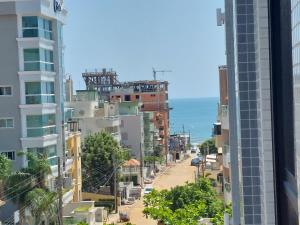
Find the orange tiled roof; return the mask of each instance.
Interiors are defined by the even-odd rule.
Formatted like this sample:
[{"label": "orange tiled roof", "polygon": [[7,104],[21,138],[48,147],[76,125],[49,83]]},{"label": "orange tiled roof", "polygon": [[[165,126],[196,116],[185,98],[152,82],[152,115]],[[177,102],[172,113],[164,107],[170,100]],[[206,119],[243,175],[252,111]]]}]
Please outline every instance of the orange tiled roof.
[{"label": "orange tiled roof", "polygon": [[140,162],[138,160],[134,159],[131,159],[127,161],[122,165],[125,167],[129,167],[140,166]]}]

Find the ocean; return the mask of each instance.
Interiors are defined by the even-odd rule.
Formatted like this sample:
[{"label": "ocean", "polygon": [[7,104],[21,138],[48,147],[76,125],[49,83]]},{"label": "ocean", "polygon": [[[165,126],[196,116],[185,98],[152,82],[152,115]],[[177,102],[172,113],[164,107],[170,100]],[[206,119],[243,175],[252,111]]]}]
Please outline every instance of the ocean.
[{"label": "ocean", "polygon": [[170,112],[170,128],[171,134],[176,133],[182,133],[184,128],[186,135],[190,130],[191,136],[191,143],[200,143],[204,141],[212,136],[213,123],[216,122],[217,114],[217,110],[218,98],[216,97],[214,98],[201,98],[179,99],[170,99],[169,101],[171,109],[173,108]]}]

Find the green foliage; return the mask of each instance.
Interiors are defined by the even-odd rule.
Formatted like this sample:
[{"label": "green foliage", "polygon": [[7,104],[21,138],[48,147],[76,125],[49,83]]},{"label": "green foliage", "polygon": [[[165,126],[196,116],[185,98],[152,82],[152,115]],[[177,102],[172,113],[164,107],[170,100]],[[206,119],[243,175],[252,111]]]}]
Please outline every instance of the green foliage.
[{"label": "green foliage", "polygon": [[57,213],[57,210],[58,206],[56,201],[57,199],[57,193],[48,191],[40,188],[35,188],[26,195],[25,201],[26,205],[30,205],[30,210],[32,214],[35,218],[37,224],[40,224],[43,218],[53,219],[51,220],[54,221]]},{"label": "green foliage", "polygon": [[161,162],[162,164],[164,160],[163,157],[153,156],[145,156],[144,158],[144,162],[146,163],[150,163],[148,164],[156,162],[161,164]]},{"label": "green foliage", "polygon": [[145,196],[144,203],[145,205],[144,214],[156,220],[161,220],[165,224],[180,225],[184,225],[188,224],[193,225],[197,225],[200,218],[213,218],[223,216],[225,209],[222,201],[218,198],[216,193],[211,184],[210,180],[206,178],[201,178],[195,183],[187,183],[186,185],[173,188],[169,191],[168,190],[158,191],[154,190],[149,194]]},{"label": "green foliage", "polygon": [[[129,159],[128,151],[126,151],[120,147],[111,134],[105,132],[101,132],[86,137],[82,146],[82,173],[88,177],[83,181],[83,191],[89,192],[93,192],[102,184],[108,179],[110,174],[114,171],[113,165],[113,161],[115,158],[115,161],[118,166],[122,164],[125,160]],[[110,186],[113,187],[113,179],[110,179]]]},{"label": "green foliage", "polygon": [[87,225],[89,224],[85,222],[81,222],[76,225]]},{"label": "green foliage", "polygon": [[[200,150],[201,155],[210,154],[215,154],[217,153],[217,149],[215,145],[215,140],[216,139],[213,138],[209,139],[205,141],[200,145],[198,146]],[[206,151],[209,150],[209,152]]]},{"label": "green foliage", "polygon": [[6,179],[9,175],[11,172],[11,164],[10,160],[5,157],[4,155],[0,154],[0,172],[1,170],[0,177],[0,181],[2,181]]},{"label": "green foliage", "polygon": [[[49,215],[56,215],[55,210],[53,206],[56,200],[56,194],[48,191],[45,184],[46,176],[51,173],[51,169],[45,156],[40,156],[34,155],[30,153],[18,153],[18,155],[26,155],[28,160],[28,167],[16,172],[8,174],[4,182],[4,191],[6,196],[14,202],[18,204],[20,209],[26,205],[30,205],[31,212],[35,217],[37,222],[42,219],[42,216],[47,217],[48,221],[52,221]],[[24,210],[21,209],[20,218],[23,222],[24,219]]]}]

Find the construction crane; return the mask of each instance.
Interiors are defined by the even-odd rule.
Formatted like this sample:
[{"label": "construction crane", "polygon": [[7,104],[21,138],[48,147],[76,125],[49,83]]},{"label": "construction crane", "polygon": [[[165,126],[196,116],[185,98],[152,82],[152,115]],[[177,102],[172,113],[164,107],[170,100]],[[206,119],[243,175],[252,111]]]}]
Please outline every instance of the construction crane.
[{"label": "construction crane", "polygon": [[155,70],[155,68],[153,68],[153,77],[155,81],[157,78],[156,74],[159,73],[164,73],[162,74],[166,73],[169,73],[173,71],[169,70]]}]

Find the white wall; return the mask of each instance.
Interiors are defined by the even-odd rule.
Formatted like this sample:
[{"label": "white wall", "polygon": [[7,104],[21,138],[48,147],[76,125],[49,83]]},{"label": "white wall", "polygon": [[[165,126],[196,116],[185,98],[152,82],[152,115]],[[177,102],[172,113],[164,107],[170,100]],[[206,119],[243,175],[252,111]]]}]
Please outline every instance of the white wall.
[{"label": "white wall", "polygon": [[140,160],[140,149],[141,145],[143,150],[144,143],[143,114],[139,114],[137,115],[120,115],[121,127],[120,125],[121,137],[121,144],[124,146],[130,146],[132,156],[137,159]]}]

